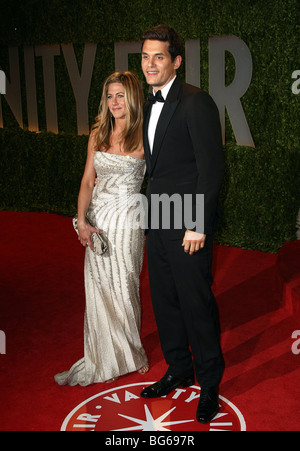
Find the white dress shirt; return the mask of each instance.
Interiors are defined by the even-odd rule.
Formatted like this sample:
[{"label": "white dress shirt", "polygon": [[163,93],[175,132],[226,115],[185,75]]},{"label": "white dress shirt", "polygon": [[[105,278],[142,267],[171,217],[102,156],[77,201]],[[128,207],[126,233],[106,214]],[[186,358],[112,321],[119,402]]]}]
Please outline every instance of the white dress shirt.
[{"label": "white dress shirt", "polygon": [[[153,146],[155,134],[156,129],[159,118],[164,105],[164,103],[162,102],[157,102],[152,105],[152,106],[148,129],[148,137],[150,149],[151,153],[152,153]],[[173,83],[176,77],[176,75],[165,87],[161,89],[161,92],[164,99],[166,99],[166,98]],[[155,94],[155,92],[152,93]]]}]

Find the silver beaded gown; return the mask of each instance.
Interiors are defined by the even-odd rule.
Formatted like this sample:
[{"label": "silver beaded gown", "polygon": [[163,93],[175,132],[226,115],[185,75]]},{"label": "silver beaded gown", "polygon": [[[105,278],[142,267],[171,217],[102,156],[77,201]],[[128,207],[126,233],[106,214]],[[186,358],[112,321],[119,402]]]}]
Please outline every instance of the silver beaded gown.
[{"label": "silver beaded gown", "polygon": [[79,385],[84,386],[113,379],[125,374],[139,370],[147,364],[147,357],[140,338],[141,320],[141,308],[139,290],[139,279],[143,262],[145,237],[141,219],[141,196],[140,191],[145,172],[145,161],[138,158],[101,152],[95,152],[94,163],[97,174],[97,183],[94,189],[88,212],[89,219],[104,233],[108,240],[108,251],[102,255],[97,255],[87,246],[86,251],[84,269],[86,301],[86,308],[84,322],[84,357],[72,366],[70,370],[56,375],[55,380],[60,385]]}]

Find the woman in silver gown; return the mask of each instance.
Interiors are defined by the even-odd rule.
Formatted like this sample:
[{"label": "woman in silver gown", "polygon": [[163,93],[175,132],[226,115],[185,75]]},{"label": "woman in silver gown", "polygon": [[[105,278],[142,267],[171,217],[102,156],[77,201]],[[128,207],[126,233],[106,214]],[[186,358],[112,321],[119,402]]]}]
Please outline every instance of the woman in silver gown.
[{"label": "woman in silver gown", "polygon": [[[89,385],[93,383],[111,381],[122,375],[136,371],[144,375],[149,369],[147,357],[140,338],[141,316],[141,307],[139,293],[139,278],[142,267],[144,251],[144,230],[137,222],[136,210],[145,173],[145,165],[142,138],[143,94],[140,84],[136,76],[130,72],[113,73],[104,83],[102,97],[96,122],[90,134],[86,165],[78,198],[78,238],[81,244],[86,247],[84,271],[85,281],[86,305],[84,325],[84,357],[72,366],[70,370],[56,375],[55,380],[60,385]],[[108,240],[108,251],[101,256],[94,253],[91,238],[91,234],[101,231]],[[86,215],[95,228],[86,222]]]}]

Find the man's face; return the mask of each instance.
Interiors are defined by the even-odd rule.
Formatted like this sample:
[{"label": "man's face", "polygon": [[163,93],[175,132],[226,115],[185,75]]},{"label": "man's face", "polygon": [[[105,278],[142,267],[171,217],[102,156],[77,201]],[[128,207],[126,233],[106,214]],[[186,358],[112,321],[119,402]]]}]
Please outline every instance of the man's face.
[{"label": "man's face", "polygon": [[144,75],[148,84],[153,87],[154,91],[161,89],[168,84],[169,81],[176,75],[176,71],[179,67],[182,60],[181,56],[177,56],[173,62],[171,56],[168,50],[169,44],[168,42],[163,42],[156,40],[145,40],[142,51],[142,63],[141,63]]}]

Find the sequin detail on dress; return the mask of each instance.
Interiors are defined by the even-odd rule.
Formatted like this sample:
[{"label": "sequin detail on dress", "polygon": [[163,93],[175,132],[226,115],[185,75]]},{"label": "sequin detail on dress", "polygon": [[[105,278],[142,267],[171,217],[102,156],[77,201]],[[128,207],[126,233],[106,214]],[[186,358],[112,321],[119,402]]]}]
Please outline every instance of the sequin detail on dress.
[{"label": "sequin detail on dress", "polygon": [[85,281],[86,307],[84,325],[84,357],[72,366],[70,370],[56,375],[55,380],[60,385],[88,385],[98,382],[104,382],[138,370],[147,364],[147,358],[140,338],[141,316],[141,308],[139,292],[139,278],[143,263],[144,249],[144,230],[136,225],[136,202],[139,195],[145,172],[145,161],[137,158],[100,152],[96,152],[94,163],[97,174],[97,181],[89,208],[88,215],[107,236],[109,245],[108,252],[101,256],[97,256],[87,247],[84,268]]}]

